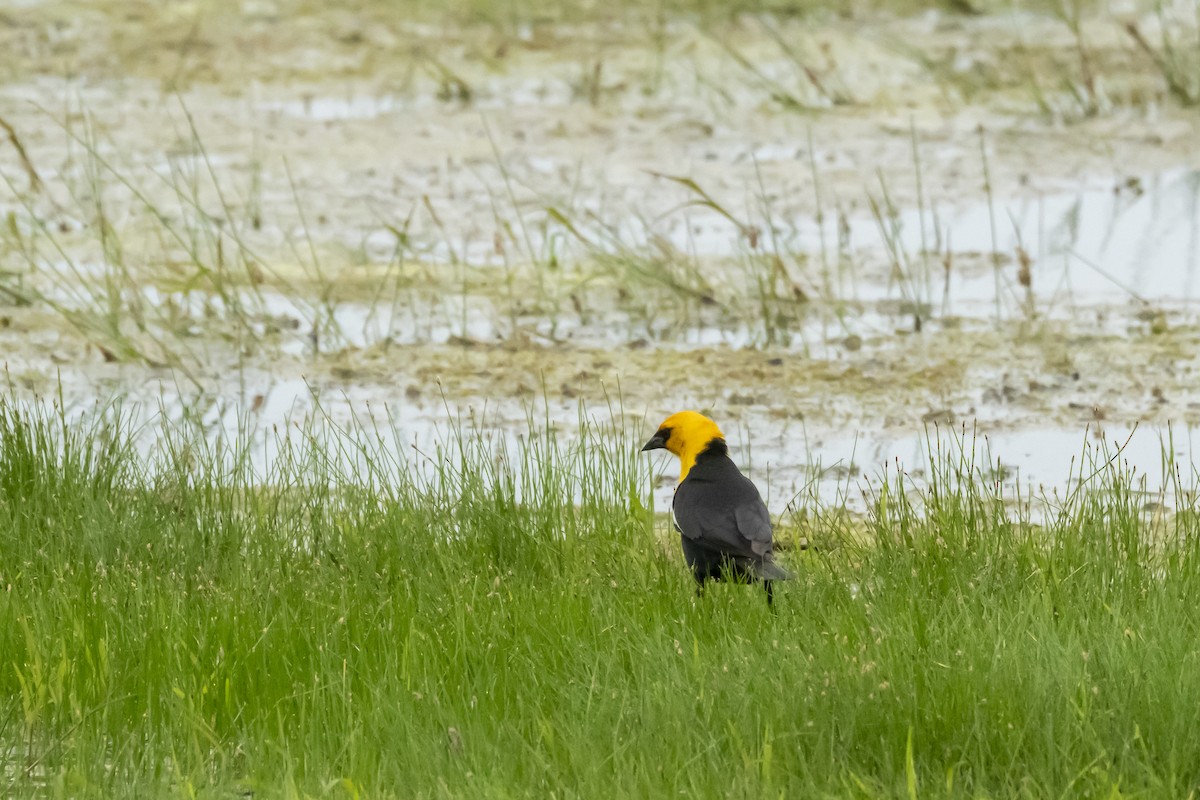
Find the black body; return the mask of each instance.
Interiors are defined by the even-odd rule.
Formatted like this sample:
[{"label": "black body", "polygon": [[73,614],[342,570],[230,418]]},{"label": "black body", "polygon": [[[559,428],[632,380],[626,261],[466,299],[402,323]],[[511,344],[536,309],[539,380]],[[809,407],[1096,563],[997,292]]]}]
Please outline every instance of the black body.
[{"label": "black body", "polygon": [[773,562],[773,531],[769,513],[755,485],[744,476],[729,457],[724,440],[714,439],[700,455],[676,490],[672,509],[676,527],[680,532],[684,555],[701,590],[707,580],[733,580],[745,582],[755,579],[765,579],[769,599],[771,595],[770,581],[788,579],[792,575]]}]

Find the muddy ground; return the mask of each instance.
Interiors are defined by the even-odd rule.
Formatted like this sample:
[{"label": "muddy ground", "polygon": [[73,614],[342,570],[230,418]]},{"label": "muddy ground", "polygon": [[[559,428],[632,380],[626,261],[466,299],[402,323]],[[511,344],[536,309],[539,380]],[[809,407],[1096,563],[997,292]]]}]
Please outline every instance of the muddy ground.
[{"label": "muddy ground", "polygon": [[187,406],[217,433],[250,419],[261,429],[311,413],[314,392],[333,416],[386,406],[416,441],[429,436],[456,411],[473,408],[507,431],[523,431],[530,407],[573,430],[581,403],[595,415],[615,406],[650,431],[661,416],[685,406],[709,410],[781,510],[797,495],[833,500],[895,459],[917,470],[931,430],[974,430],[1009,467],[996,474],[1016,485],[1061,486],[1086,442],[1122,442],[1139,427],[1125,454],[1155,475],[1161,437],[1170,425],[1186,473],[1191,425],[1200,424],[1195,273],[1200,259],[1200,113],[1173,98],[1155,61],[1127,31],[1131,22],[1153,42],[1157,17],[1137,10],[1091,15],[1078,36],[1061,19],[1029,13],[761,17],[751,15],[498,24],[405,18],[380,4],[332,12],[266,2],[238,4],[15,4],[1,10],[0,130],[0,349],[11,385],[24,396],[61,394],[73,410],[121,394],[172,414]]}]

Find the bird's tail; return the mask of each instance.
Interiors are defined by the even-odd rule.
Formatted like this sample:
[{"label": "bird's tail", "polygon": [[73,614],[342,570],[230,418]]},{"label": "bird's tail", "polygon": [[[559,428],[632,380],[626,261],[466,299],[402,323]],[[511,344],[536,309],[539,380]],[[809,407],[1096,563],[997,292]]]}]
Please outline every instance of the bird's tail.
[{"label": "bird's tail", "polygon": [[765,580],[790,580],[794,578],[793,574],[776,563],[772,560],[766,559],[758,566],[758,573],[759,577]]}]

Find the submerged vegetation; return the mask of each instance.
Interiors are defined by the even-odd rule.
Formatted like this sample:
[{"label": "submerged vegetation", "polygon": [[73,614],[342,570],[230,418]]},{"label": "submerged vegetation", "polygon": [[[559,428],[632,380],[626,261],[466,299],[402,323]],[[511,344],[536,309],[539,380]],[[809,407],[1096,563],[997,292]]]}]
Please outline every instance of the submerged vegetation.
[{"label": "submerged vegetation", "polygon": [[569,440],[535,422],[518,445],[497,443],[467,421],[447,428],[441,453],[413,453],[390,422],[338,429],[325,420],[278,435],[269,464],[234,442],[221,445],[167,423],[132,428],[119,408],[81,420],[7,399],[0,407],[0,790],[7,796],[135,797],[324,796],[370,797],[621,796],[1185,796],[1200,782],[1194,599],[1200,589],[1200,528],[1186,486],[1176,477],[1158,494],[1111,453],[1082,463],[1066,496],[1005,498],[974,458],[969,436],[943,438],[920,485],[903,473],[872,482],[870,514],[862,521],[815,507],[803,522],[813,547],[780,555],[800,577],[779,590],[775,615],[742,586],[718,587],[697,600],[662,519],[653,514],[633,431],[618,422],[581,422],[584,435]]},{"label": "submerged vegetation", "polygon": [[[1195,4],[1139,6],[1119,12],[1077,1],[1001,10],[950,0],[923,18],[907,2],[830,3],[692,0],[655,4],[370,1],[332,9],[304,2],[218,3],[158,13],[155,4],[36,4],[4,17],[0,40],[14,55],[7,78],[13,106],[0,109],[0,299],[51,311],[111,362],[172,366],[201,384],[215,344],[238,363],[284,349],[316,356],[381,345],[474,340],[671,344],[706,331],[722,343],[812,350],[961,316],[1026,321],[1070,313],[1080,286],[1113,285],[1118,302],[1156,303],[1096,259],[1087,239],[1105,238],[1128,204],[1094,202],[1115,192],[1137,197],[1161,175],[1190,184],[1190,195],[1163,201],[1193,207],[1200,183],[1164,170],[1195,170],[1190,130],[1176,130],[1166,147],[1159,109],[1194,103],[1200,44]],[[1145,164],[1064,204],[1059,161],[1080,158],[1077,138],[1054,129],[1110,116]],[[1124,160],[1105,128],[1092,171]],[[59,103],[38,101],[38,81],[52,81]],[[988,224],[957,224],[984,207]],[[1156,237],[1144,229],[1119,238]]]}]

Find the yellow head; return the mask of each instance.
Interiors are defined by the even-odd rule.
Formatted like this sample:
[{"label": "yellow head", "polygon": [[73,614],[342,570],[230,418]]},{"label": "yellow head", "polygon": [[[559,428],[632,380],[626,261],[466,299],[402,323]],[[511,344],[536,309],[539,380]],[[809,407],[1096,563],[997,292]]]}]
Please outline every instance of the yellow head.
[{"label": "yellow head", "polygon": [[681,483],[695,462],[697,457],[715,438],[724,441],[724,437],[717,424],[707,417],[695,411],[683,411],[672,415],[662,422],[654,436],[646,443],[642,450],[665,449],[679,457],[681,463],[680,478]]}]

